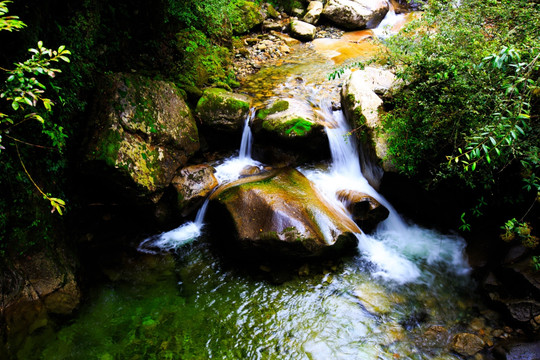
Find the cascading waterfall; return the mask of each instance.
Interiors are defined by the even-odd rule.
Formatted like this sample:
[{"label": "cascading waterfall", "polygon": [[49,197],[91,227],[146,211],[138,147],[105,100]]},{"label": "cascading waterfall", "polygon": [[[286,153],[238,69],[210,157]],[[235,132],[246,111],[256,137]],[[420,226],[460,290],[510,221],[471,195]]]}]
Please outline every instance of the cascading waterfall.
[{"label": "cascading waterfall", "polygon": [[368,194],[385,206],[390,212],[389,217],[379,225],[374,235],[358,234],[360,252],[372,263],[376,266],[375,275],[401,283],[416,281],[423,275],[417,263],[433,264],[442,262],[450,269],[457,273],[467,273],[469,268],[463,256],[463,252],[465,244],[462,239],[451,236],[445,236],[429,230],[421,228],[415,225],[408,225],[401,217],[388,201],[371,186],[362,174],[356,142],[342,111],[332,111],[330,104],[323,100],[320,104],[321,112],[327,124],[331,124],[326,130],[329,141],[332,158],[332,162],[329,171],[311,170],[303,170],[306,176],[324,193],[328,200],[338,207],[344,210],[335,194],[340,190],[353,190]]},{"label": "cascading waterfall", "polygon": [[386,38],[397,33],[399,31],[394,29],[396,25],[405,21],[405,14],[396,14],[395,10],[391,2],[392,1],[387,1],[389,8],[389,10],[384,18],[381,22],[376,28],[372,29],[373,33],[379,38]]},{"label": "cascading waterfall", "polygon": [[[204,225],[204,219],[209,201],[208,197],[197,213],[195,220],[183,224],[179,227],[170,231],[157,235],[152,236],[142,241],[138,246],[138,250],[142,252],[155,254],[162,251],[169,251],[176,250],[182,246],[195,240],[201,236]],[[240,148],[238,156],[226,160],[221,164],[217,166],[215,175],[220,185],[237,179],[242,169],[247,166],[257,166],[261,164],[256,161],[251,159],[252,133],[249,125],[253,119],[256,110],[252,107],[245,121],[242,135]]]}]

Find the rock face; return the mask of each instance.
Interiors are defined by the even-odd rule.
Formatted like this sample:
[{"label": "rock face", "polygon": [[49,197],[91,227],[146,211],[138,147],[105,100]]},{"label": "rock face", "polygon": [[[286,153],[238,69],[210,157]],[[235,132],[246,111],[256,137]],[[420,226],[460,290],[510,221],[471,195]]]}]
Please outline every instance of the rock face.
[{"label": "rock face", "polygon": [[322,14],[333,22],[342,27],[349,30],[368,28],[375,28],[382,20],[390,8],[385,0],[328,0],[324,8]]},{"label": "rock face", "polygon": [[173,178],[171,183],[176,192],[178,207],[184,216],[188,214],[193,209],[199,205],[210,194],[212,190],[218,186],[218,182],[214,175],[215,169],[210,166],[201,164],[186,167],[178,171],[177,175]]},{"label": "rock face", "polygon": [[203,125],[214,130],[229,132],[241,132],[243,128],[245,120],[249,113],[252,103],[252,99],[248,96],[231,92],[218,88],[212,88],[204,91],[203,95],[198,102],[196,108],[196,115]]},{"label": "rock face", "polygon": [[298,20],[292,20],[290,24],[291,32],[291,36],[302,41],[310,41],[314,39],[316,31],[316,27],[314,25]]},{"label": "rock face", "polygon": [[369,67],[363,70],[353,72],[346,81],[342,89],[341,98],[342,107],[347,118],[353,128],[359,128],[364,130],[364,135],[370,140],[373,152],[380,162],[385,171],[395,171],[390,159],[387,158],[388,148],[385,135],[381,131],[381,122],[379,114],[379,110],[383,103],[381,99],[376,93],[383,94],[391,87],[395,84],[395,77],[391,72],[375,68]]},{"label": "rock face", "polygon": [[361,231],[346,215],[332,208],[315,189],[309,180],[294,168],[284,168],[239,180],[220,188],[212,195],[209,216],[217,221],[226,219],[233,224],[235,236],[241,248],[259,251],[263,251],[267,254],[296,257],[308,257],[328,254],[354,246],[357,242],[355,234]]},{"label": "rock face", "polygon": [[323,3],[320,1],[311,1],[307,7],[307,11],[302,20],[307,23],[315,25],[318,22],[323,10]]},{"label": "rock face", "polygon": [[[9,269],[0,268],[2,275],[0,279],[0,322],[5,324],[8,332],[6,336],[8,342],[21,340],[26,335],[41,327],[47,325],[49,314],[69,315],[80,303],[81,293],[75,279],[73,265],[68,262],[64,253],[50,253],[43,251],[20,259]],[[15,349],[17,344],[13,343]]]},{"label": "rock face", "polygon": [[120,182],[122,187],[136,187],[138,193],[145,195],[160,191],[169,184],[176,170],[185,163],[191,155],[199,149],[198,131],[193,117],[183,98],[173,83],[151,80],[142,76],[125,74],[115,74],[105,78],[100,84],[97,99],[94,108],[90,138],[84,158],[88,162],[97,162],[112,174],[111,181]]},{"label": "rock face", "polygon": [[337,193],[340,202],[341,200],[352,215],[355,222],[363,231],[368,233],[374,230],[379,223],[387,218],[389,214],[389,210],[378,202],[378,201],[369,195],[357,191],[349,190],[342,190]]}]

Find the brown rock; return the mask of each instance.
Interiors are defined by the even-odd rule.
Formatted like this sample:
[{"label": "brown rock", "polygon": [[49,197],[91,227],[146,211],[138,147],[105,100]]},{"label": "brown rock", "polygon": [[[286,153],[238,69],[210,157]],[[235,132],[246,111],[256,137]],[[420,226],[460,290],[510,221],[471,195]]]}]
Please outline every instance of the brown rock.
[{"label": "brown rock", "polygon": [[213,217],[216,223],[221,222],[222,226],[227,226],[227,218],[232,224],[237,240],[244,249],[252,248],[270,254],[300,257],[317,256],[355,246],[357,242],[355,234],[361,231],[349,218],[332,208],[317,191],[308,179],[295,169],[285,168],[241,179],[218,189],[211,197],[211,204],[208,215]]},{"label": "brown rock", "polygon": [[367,194],[351,190],[340,190],[337,195],[340,201],[342,201],[346,207],[352,214],[354,220],[364,232],[370,232],[375,229],[378,223],[386,219],[389,214],[389,210],[378,202],[377,200]]},{"label": "brown rock", "polygon": [[484,348],[485,344],[481,338],[476,335],[468,333],[459,333],[454,336],[452,340],[451,348],[458,353],[465,356],[473,356]]},{"label": "brown rock", "polygon": [[208,165],[201,164],[186,167],[178,171],[177,175],[172,179],[171,183],[176,192],[178,209],[181,211],[183,216],[185,216],[202,202],[218,185],[218,181],[214,175],[215,169]]}]

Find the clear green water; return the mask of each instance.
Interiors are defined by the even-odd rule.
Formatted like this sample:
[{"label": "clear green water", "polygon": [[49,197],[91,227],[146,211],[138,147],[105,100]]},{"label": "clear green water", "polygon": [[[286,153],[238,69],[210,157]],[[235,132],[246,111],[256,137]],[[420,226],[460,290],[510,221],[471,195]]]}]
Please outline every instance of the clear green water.
[{"label": "clear green water", "polygon": [[424,273],[416,284],[399,285],[370,275],[369,264],[359,255],[332,263],[306,264],[286,270],[263,266],[239,267],[224,263],[213,254],[212,247],[202,239],[184,248],[174,260],[172,256],[135,255],[125,267],[107,273],[116,279],[91,289],[90,297],[74,319],[60,328],[49,327],[36,330],[16,356],[21,359],[325,359],[412,359],[455,358],[446,349],[422,340],[422,334],[431,325],[442,325],[450,329],[461,329],[476,312],[476,299],[469,297],[474,286],[466,276],[453,275],[437,265],[419,264]]}]

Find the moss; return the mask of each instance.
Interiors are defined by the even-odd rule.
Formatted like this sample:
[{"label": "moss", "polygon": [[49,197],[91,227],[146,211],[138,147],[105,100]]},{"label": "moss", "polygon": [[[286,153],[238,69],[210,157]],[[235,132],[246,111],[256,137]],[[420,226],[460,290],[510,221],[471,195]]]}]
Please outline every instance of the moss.
[{"label": "moss", "polygon": [[118,153],[119,153],[122,137],[122,133],[118,130],[111,129],[107,131],[105,136],[101,137],[99,142],[94,149],[96,149],[94,153],[95,159],[104,161],[108,165],[113,167],[117,165]]},{"label": "moss", "polygon": [[295,118],[285,122],[273,121],[266,120],[262,125],[265,130],[269,131],[276,132],[282,136],[304,136],[311,131],[313,124],[312,122],[300,117]]},{"label": "moss", "polygon": [[284,111],[288,110],[289,106],[289,102],[285,100],[281,100],[276,102],[268,109],[263,109],[259,111],[258,110],[257,117],[263,121],[266,117],[275,113]]},{"label": "moss", "polygon": [[248,32],[256,26],[261,24],[263,20],[263,17],[261,13],[260,7],[254,3],[250,1],[240,0],[235,0],[232,5],[232,11],[230,19],[232,27],[233,34],[237,35],[244,34]]}]

